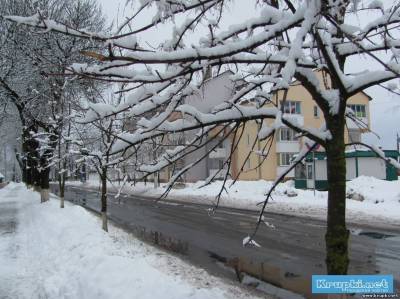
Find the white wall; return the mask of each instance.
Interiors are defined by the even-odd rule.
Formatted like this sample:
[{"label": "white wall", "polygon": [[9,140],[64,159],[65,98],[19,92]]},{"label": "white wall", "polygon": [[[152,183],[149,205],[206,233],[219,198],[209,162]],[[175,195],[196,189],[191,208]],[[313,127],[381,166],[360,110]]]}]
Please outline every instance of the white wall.
[{"label": "white wall", "polygon": [[370,157],[365,157],[367,158],[359,158],[359,175],[372,176],[373,176],[380,179],[386,179],[386,167],[385,163],[382,159]]},{"label": "white wall", "polygon": [[[386,179],[386,166],[384,161],[378,158],[374,157],[358,157],[358,175],[371,176],[375,177],[379,179]],[[346,180],[353,180],[356,176],[356,159],[352,157],[353,158],[346,158]],[[327,180],[327,175],[326,160],[318,160],[315,167],[316,169],[316,180]]]},{"label": "white wall", "polygon": [[[356,176],[356,167],[355,158],[346,158],[346,180],[351,180],[355,178]],[[361,163],[361,159],[359,157],[358,161],[359,167],[359,175],[361,175],[360,168]]]},{"label": "white wall", "polygon": [[326,160],[317,160],[315,164],[316,180],[327,180],[327,173]]}]

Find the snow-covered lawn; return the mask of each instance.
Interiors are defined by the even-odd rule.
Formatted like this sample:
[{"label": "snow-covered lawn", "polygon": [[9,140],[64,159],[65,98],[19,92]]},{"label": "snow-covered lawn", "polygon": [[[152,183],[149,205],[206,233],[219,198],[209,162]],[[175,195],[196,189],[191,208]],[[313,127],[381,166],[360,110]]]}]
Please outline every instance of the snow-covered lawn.
[{"label": "snow-covered lawn", "polygon": [[143,243],[127,233],[111,225],[109,234],[102,231],[99,219],[81,207],[67,204],[65,209],[60,209],[58,200],[54,199],[40,205],[39,195],[26,189],[22,184],[11,184],[0,190],[0,210],[6,206],[9,211],[3,223],[11,223],[11,230],[0,226],[0,298],[38,298],[81,298],[99,299],[146,298],[181,299],[194,298],[202,299],[209,298],[251,298],[255,296],[219,278],[212,277],[203,270],[194,267],[177,258]]},{"label": "snow-covered lawn", "polygon": [[[347,202],[347,219],[351,222],[364,224],[400,226],[400,181],[389,181],[381,180],[371,177],[361,176],[347,183],[347,194],[357,193],[365,199],[361,201],[349,198]],[[293,180],[279,185],[273,194],[273,198],[267,206],[267,211],[286,214],[304,216],[322,219],[326,219],[327,192],[316,191],[308,190],[295,189]],[[272,182],[260,180],[261,181],[238,181],[232,187],[228,189],[228,193],[224,192],[220,204],[224,206],[257,210],[261,207],[257,204],[265,199],[265,194],[271,186]],[[168,198],[176,200],[198,202],[210,204],[215,203],[215,196],[221,188],[221,181],[217,181],[202,188],[203,182],[188,184],[182,189],[172,189]],[[165,190],[164,185],[154,190],[152,182],[146,185],[139,183],[134,186],[129,185],[123,189],[123,192],[148,196],[160,196]],[[98,187],[98,181],[89,181],[82,186]],[[110,190],[116,191],[119,184],[115,183]],[[81,186],[83,183],[71,182],[69,184]],[[231,180],[226,185],[230,186]]]}]

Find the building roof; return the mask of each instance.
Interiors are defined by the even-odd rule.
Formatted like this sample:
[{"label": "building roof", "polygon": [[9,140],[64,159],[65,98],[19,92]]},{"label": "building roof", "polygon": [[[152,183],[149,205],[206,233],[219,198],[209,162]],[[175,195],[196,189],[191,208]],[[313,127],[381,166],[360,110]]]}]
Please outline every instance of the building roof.
[{"label": "building roof", "polygon": [[4,176],[1,172],[0,175],[0,179],[4,178]]}]

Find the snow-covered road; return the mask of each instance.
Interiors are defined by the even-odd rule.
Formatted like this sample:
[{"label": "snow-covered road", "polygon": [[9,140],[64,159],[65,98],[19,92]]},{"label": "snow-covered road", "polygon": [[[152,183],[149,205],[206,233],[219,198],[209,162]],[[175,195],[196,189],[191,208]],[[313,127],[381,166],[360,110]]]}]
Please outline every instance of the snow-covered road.
[{"label": "snow-covered road", "polygon": [[80,207],[67,204],[65,209],[59,209],[56,199],[40,205],[39,195],[28,190],[21,184],[11,184],[0,191],[0,298],[24,299],[29,298],[102,298],[106,299],[119,298],[175,298],[196,298],[200,299],[211,298],[253,298],[254,294],[208,274],[204,271],[187,264],[179,259],[145,244],[126,233],[112,226],[108,234],[101,230],[99,219]]}]

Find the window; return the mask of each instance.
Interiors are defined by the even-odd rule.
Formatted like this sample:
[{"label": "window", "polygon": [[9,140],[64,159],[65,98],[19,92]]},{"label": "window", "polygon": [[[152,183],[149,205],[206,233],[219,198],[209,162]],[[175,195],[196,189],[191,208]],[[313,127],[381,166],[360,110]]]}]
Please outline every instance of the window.
[{"label": "window", "polygon": [[292,129],[288,128],[281,128],[279,131],[279,136],[278,134],[279,141],[294,141],[298,138],[295,137],[296,134]]},{"label": "window", "polygon": [[[297,101],[286,101],[284,104],[284,110],[283,108],[284,113],[291,114],[301,114],[301,103]],[[281,107],[283,104],[283,102],[281,102]]]},{"label": "window", "polygon": [[319,118],[319,111],[318,106],[314,106],[314,108],[313,113],[314,111],[313,115],[314,113],[314,118]]},{"label": "window", "polygon": [[250,134],[247,134],[247,146],[250,146]]},{"label": "window", "polygon": [[223,169],[224,167],[224,160],[222,159],[209,159],[208,163],[208,167],[211,169]]},{"label": "window", "polygon": [[294,153],[279,153],[278,156],[278,166],[288,166],[290,165],[294,155],[296,154]]},{"label": "window", "polygon": [[348,105],[349,108],[352,109],[355,114],[356,117],[366,117],[366,109],[365,105],[357,104],[353,104],[355,105]]}]

